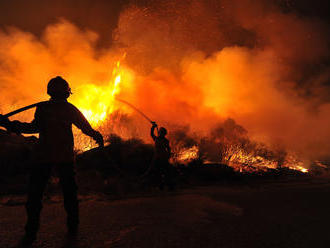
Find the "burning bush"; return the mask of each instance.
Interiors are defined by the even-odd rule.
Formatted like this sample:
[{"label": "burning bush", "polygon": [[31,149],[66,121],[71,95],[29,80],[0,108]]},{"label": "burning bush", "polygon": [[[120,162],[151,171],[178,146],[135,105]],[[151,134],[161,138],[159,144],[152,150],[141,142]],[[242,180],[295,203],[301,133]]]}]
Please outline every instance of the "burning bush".
[{"label": "burning bush", "polygon": [[173,161],[176,163],[182,163],[187,164],[194,160],[201,160],[210,163],[215,163],[226,164],[234,168],[239,171],[248,171],[252,172],[269,168],[274,169],[284,167],[304,172],[308,171],[303,164],[293,153],[289,153],[282,148],[278,147],[271,149],[264,144],[259,142],[253,141],[249,138],[248,133],[242,126],[238,124],[232,119],[228,119],[223,122],[217,124],[215,128],[211,130],[208,136],[199,136],[196,134],[190,134],[188,127],[179,129],[170,133],[170,137],[172,148],[174,154]]}]

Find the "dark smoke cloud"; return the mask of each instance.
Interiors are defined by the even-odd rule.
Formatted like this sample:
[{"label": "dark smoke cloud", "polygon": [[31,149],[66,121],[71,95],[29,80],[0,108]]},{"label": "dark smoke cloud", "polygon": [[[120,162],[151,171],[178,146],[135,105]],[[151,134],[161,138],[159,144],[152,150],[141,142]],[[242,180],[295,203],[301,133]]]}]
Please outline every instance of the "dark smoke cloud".
[{"label": "dark smoke cloud", "polygon": [[111,34],[117,23],[118,17],[122,9],[128,4],[129,0],[117,0],[113,1],[105,0],[52,0],[48,1],[40,0],[11,0],[9,1],[0,1],[1,16],[0,17],[0,27],[15,26],[25,31],[29,31],[36,35],[41,36],[48,25],[58,21],[59,17],[70,21],[74,23],[80,28],[93,30],[98,33],[101,37],[98,45],[108,47],[112,44],[112,36]]},{"label": "dark smoke cloud", "polygon": [[310,157],[328,154],[330,148],[328,127],[330,122],[329,115],[329,37],[326,24],[316,17],[304,17],[292,11],[287,10],[271,1],[223,1],[155,1],[142,7],[133,5],[121,13],[116,34],[116,40],[120,46],[126,47],[128,55],[127,60],[130,66],[143,75],[141,82],[137,81],[138,104],[161,120],[173,120],[200,127],[212,126],[220,118],[232,117],[248,129],[251,135],[268,143],[279,143],[289,148],[306,154]]}]

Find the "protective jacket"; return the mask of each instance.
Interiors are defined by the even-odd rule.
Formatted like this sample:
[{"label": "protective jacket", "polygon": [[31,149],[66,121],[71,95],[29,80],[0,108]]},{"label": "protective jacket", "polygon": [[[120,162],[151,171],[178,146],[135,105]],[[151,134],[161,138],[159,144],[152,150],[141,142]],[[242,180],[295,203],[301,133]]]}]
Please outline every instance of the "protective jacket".
[{"label": "protective jacket", "polygon": [[99,133],[93,129],[81,112],[73,105],[65,100],[52,100],[52,99],[39,105],[38,106],[35,112],[34,119],[31,123],[27,123],[16,121],[11,122],[10,129],[15,132],[22,133],[39,133],[39,142],[36,149],[36,160],[41,163],[69,163],[74,161],[74,143],[72,129],[72,123],[85,134],[94,138],[95,139]]},{"label": "protective jacket", "polygon": [[160,136],[156,136],[154,133],[155,126],[154,125],[151,129],[151,136],[155,143],[155,159],[167,160],[170,158],[171,154],[171,152],[168,139],[164,137]]}]

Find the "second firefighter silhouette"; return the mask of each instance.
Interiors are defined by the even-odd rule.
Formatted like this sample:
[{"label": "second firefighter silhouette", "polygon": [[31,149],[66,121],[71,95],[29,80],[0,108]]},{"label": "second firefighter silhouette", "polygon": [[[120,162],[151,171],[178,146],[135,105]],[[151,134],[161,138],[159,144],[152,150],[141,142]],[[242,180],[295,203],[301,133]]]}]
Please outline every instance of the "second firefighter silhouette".
[{"label": "second firefighter silhouette", "polygon": [[168,139],[166,137],[167,131],[164,127],[160,127],[158,131],[158,136],[155,135],[155,129],[157,128],[157,124],[154,122],[152,122],[151,132],[151,136],[155,143],[155,151],[153,161],[151,165],[151,170],[155,180],[159,186],[162,191],[165,185],[169,186],[169,190],[174,190],[174,177],[173,168],[169,162],[171,155],[171,151]]},{"label": "second firefighter silhouette", "polygon": [[26,233],[22,241],[23,245],[29,245],[36,239],[36,235],[39,228],[40,213],[42,208],[42,200],[44,191],[53,169],[58,173],[63,193],[64,201],[64,207],[67,213],[67,225],[69,234],[76,234],[78,229],[79,219],[77,193],[77,187],[75,179],[74,160],[74,143],[72,129],[72,124],[79,128],[85,134],[91,137],[101,146],[103,146],[103,138],[101,134],[93,129],[81,112],[73,105],[66,100],[71,95],[71,90],[68,83],[59,76],[50,80],[47,87],[47,93],[51,96],[50,100],[38,105],[35,113],[34,120],[30,123],[24,123],[17,121],[10,121],[2,116],[1,124],[10,131],[18,133],[39,133],[39,142],[36,149],[36,162],[31,169],[28,191],[28,199],[26,204],[27,218],[27,222],[25,228]]}]

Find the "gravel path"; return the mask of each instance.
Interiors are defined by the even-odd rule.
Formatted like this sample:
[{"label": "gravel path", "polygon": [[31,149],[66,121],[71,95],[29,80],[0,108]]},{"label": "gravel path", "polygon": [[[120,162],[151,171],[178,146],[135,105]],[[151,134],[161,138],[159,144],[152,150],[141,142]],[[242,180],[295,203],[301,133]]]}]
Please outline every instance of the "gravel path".
[{"label": "gravel path", "polygon": [[[272,247],[277,248],[330,247],[329,223],[330,219],[330,184],[326,183],[287,183],[270,184],[256,187],[239,186],[231,186],[203,187],[181,191],[177,193],[164,193],[160,192],[147,196],[136,197],[123,200],[108,200],[103,197],[97,197],[83,198],[80,205],[81,211],[81,227],[77,242],[70,247],[89,248],[114,247],[128,247],[155,248],[176,247],[203,248],[212,247],[263,248]],[[41,228],[35,247],[55,248],[60,247],[65,247],[65,216],[60,200],[55,197],[44,205]],[[24,208],[21,204],[23,200],[18,198],[10,201],[3,199],[0,208],[0,248],[13,247],[22,234],[25,217]]]}]

